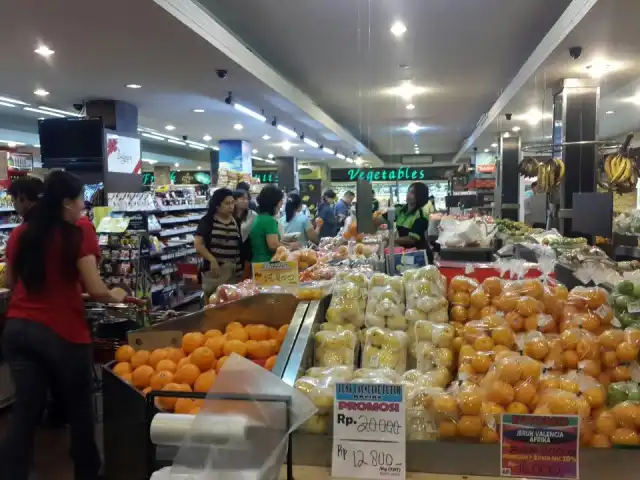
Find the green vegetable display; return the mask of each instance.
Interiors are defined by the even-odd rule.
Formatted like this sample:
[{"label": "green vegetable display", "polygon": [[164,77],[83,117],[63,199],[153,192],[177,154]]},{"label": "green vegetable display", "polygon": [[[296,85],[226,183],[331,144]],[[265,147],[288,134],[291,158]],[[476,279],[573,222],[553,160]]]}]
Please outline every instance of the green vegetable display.
[{"label": "green vegetable display", "polygon": [[632,327],[640,328],[640,282],[636,283],[629,280],[624,280],[617,284],[609,298],[609,302],[613,309],[616,317],[621,323],[622,328]]},{"label": "green vegetable display", "polygon": [[607,393],[607,404],[611,407],[623,402],[630,401],[640,402],[640,386],[635,382],[617,382],[609,385]]}]

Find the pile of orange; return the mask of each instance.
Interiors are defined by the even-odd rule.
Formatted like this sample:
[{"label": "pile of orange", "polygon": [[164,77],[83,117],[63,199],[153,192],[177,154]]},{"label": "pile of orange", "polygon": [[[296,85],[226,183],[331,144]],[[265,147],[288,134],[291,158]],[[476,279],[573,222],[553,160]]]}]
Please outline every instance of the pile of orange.
[{"label": "pile of orange", "polygon": [[348,240],[353,239],[358,242],[362,242],[364,238],[364,233],[358,233],[357,228],[357,221],[352,221],[347,229],[346,228],[343,234],[344,239]]},{"label": "pile of orange", "polygon": [[[275,364],[277,356],[288,330],[288,324],[277,329],[261,324],[242,325],[238,322],[232,322],[226,326],[224,333],[215,329],[204,332],[190,332],[183,335],[181,348],[171,347],[157,349],[152,351],[142,350],[135,351],[129,344],[119,347],[115,354],[116,363],[113,367],[114,373],[144,393],[154,390],[208,392],[212,387],[220,370],[231,354],[236,353],[252,360],[270,371]],[[200,404],[191,400],[171,398],[157,398],[157,405],[164,410],[179,413],[198,413]]]},{"label": "pile of orange", "polygon": [[623,402],[609,409],[601,409],[593,413],[591,422],[586,427],[590,438],[589,445],[596,448],[608,448],[613,445],[626,446],[640,446],[640,405],[633,402]]}]

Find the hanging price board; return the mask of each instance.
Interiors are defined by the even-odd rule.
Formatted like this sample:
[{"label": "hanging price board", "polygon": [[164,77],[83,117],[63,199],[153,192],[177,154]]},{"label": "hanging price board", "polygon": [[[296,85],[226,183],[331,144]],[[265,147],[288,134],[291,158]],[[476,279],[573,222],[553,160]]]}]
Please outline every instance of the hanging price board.
[{"label": "hanging price board", "polygon": [[253,279],[254,284],[259,287],[271,287],[278,286],[283,288],[288,291],[293,292],[297,291],[299,284],[298,264],[294,261],[283,262],[275,261],[274,262],[252,263]]},{"label": "hanging price board", "polygon": [[404,402],[402,386],[395,385],[337,383],[334,403],[332,477],[340,477],[370,479],[406,479],[406,438]]},{"label": "hanging price board", "polygon": [[526,415],[504,414],[502,418],[501,443],[501,475],[511,477],[522,477],[542,479],[578,479],[579,434],[579,416],[539,415]]}]

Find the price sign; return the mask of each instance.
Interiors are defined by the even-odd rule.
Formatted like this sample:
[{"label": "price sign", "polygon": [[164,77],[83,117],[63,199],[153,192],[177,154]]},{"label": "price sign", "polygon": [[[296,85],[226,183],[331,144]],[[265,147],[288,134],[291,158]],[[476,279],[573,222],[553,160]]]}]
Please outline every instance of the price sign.
[{"label": "price sign", "polygon": [[543,479],[578,479],[579,432],[579,416],[538,415],[526,415],[504,414],[502,422],[501,443],[501,476],[534,478]]},{"label": "price sign", "polygon": [[269,287],[278,286],[282,287],[288,291],[295,292],[299,286],[299,279],[298,266],[297,262],[292,261],[288,262],[274,262],[252,263],[253,276],[253,280],[256,286],[261,287]]},{"label": "price sign", "polygon": [[395,385],[337,383],[334,403],[332,477],[340,477],[370,479],[406,479],[406,436],[404,402],[402,386]]}]

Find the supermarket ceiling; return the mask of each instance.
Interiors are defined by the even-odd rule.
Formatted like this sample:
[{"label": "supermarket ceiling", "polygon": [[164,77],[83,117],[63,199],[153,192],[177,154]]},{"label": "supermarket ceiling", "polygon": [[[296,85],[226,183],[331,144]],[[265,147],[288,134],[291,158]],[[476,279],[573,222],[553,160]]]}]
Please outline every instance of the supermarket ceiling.
[{"label": "supermarket ceiling", "polygon": [[[499,135],[519,127],[523,144],[549,144],[552,132],[552,107],[553,93],[558,90],[561,80],[567,78],[587,78],[600,85],[601,97],[599,108],[599,132],[602,139],[618,140],[629,132],[640,132],[640,32],[637,27],[637,20],[640,16],[640,3],[627,0],[599,0],[582,20],[556,48],[480,136],[462,150],[467,155],[474,144],[482,152],[496,142]],[[570,57],[569,47],[582,46],[582,54],[576,61]],[[504,113],[513,113],[512,121],[506,122]]]},{"label": "supermarket ceiling", "polygon": [[[257,156],[265,158],[269,155],[295,155],[304,160],[323,161],[333,166],[347,167],[349,163],[284,133],[270,124],[274,115],[279,123],[346,155],[356,152],[375,164],[380,161],[348,132],[317,107],[304,111],[288,98],[275,91],[176,19],[151,0],[111,0],[103,2],[76,0],[45,2],[38,0],[0,0],[0,17],[3,21],[0,31],[0,64],[2,68],[0,79],[0,97],[8,97],[28,103],[28,108],[43,106],[73,111],[73,105],[91,99],[115,99],[127,101],[139,107],[140,125],[178,138],[187,134],[190,140],[214,145],[218,139],[235,138],[250,140]],[[27,120],[33,132],[37,130],[37,118],[45,115],[8,104],[0,98],[0,121],[17,125]],[[263,111],[268,120],[261,122],[225,103],[229,90],[233,92],[234,100],[258,112]],[[56,53],[46,58],[33,52],[39,44],[44,44]],[[215,72],[220,69],[227,70],[227,79],[221,80]],[[49,92],[44,98],[34,94],[39,89]],[[142,89],[126,88],[126,84],[140,84]],[[174,125],[176,130],[166,131],[166,125]],[[143,140],[167,144],[167,140]],[[208,142],[203,139],[207,134],[213,138]]]},{"label": "supermarket ceiling", "polygon": [[[421,153],[455,153],[474,129],[479,118],[490,108],[568,5],[570,0],[284,0],[198,0],[211,14],[275,69],[314,99],[319,106],[381,157],[413,153],[416,144]],[[406,93],[406,82],[418,90],[411,99],[391,94],[391,88],[405,86],[398,93]],[[398,21],[404,22],[407,31],[397,39],[390,31],[391,24]],[[155,0],[158,4],[175,6],[187,3],[179,0]],[[413,121],[418,131],[414,135],[408,130]],[[416,108],[407,109],[409,103]]]}]

